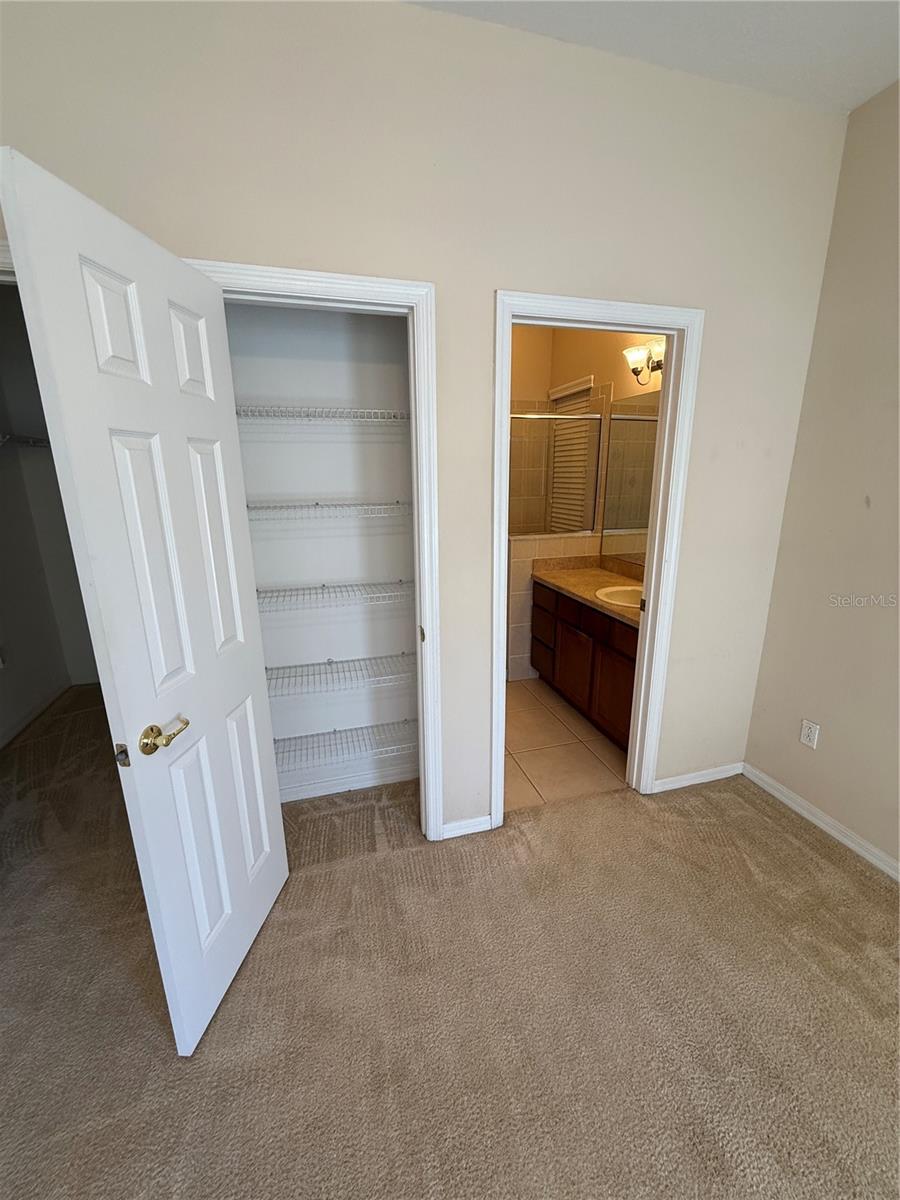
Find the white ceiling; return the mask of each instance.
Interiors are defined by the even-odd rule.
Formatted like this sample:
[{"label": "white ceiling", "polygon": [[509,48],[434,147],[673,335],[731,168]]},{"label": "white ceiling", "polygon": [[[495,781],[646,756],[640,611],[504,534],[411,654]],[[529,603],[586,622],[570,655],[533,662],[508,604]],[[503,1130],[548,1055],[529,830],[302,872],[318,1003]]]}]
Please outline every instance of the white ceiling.
[{"label": "white ceiling", "polygon": [[898,4],[890,0],[523,0],[434,0],[422,5],[707,77],[794,98],[825,110],[847,113],[891,84],[898,77]]}]

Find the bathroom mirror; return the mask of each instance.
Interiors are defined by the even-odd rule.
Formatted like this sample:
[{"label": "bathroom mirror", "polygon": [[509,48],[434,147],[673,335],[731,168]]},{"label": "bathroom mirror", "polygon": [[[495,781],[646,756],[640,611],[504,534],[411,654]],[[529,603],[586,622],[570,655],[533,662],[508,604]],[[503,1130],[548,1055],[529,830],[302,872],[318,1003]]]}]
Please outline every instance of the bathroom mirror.
[{"label": "bathroom mirror", "polygon": [[612,406],[608,426],[608,447],[602,509],[602,555],[616,557],[642,568],[644,562],[649,519],[658,424],[659,391],[646,396],[628,398]]}]

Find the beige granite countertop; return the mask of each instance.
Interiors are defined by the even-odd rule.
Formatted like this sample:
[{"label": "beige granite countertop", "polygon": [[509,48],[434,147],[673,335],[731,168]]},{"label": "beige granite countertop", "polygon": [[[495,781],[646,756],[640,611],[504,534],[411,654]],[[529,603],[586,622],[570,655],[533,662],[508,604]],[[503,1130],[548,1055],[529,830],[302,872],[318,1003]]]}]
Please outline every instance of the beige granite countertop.
[{"label": "beige granite countertop", "polygon": [[536,559],[533,564],[532,579],[634,627],[639,627],[641,615],[640,610],[613,604],[598,599],[594,593],[601,588],[615,586],[635,586],[638,581],[591,565],[577,559]]}]

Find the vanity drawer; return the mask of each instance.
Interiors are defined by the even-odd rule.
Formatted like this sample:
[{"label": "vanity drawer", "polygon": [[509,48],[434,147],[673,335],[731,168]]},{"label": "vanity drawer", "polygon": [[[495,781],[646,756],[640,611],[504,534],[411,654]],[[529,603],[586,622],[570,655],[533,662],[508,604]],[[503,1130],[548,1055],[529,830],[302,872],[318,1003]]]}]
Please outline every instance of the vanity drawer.
[{"label": "vanity drawer", "polygon": [[543,609],[550,613],[556,613],[558,593],[552,589],[545,586],[535,581],[533,584],[533,591],[532,595],[533,605]]},{"label": "vanity drawer", "polygon": [[537,639],[532,638],[531,647],[531,666],[538,671],[539,675],[552,683],[553,677],[553,668],[554,652]]},{"label": "vanity drawer", "polygon": [[609,642],[612,648],[622,654],[633,659],[636,658],[638,635],[638,629],[616,620],[611,621],[612,627]]},{"label": "vanity drawer", "polygon": [[532,636],[553,649],[555,642],[555,630],[556,622],[554,616],[543,609],[532,607]]},{"label": "vanity drawer", "polygon": [[581,626],[582,613],[585,607],[579,602],[559,593],[556,610],[558,618],[577,628]]}]

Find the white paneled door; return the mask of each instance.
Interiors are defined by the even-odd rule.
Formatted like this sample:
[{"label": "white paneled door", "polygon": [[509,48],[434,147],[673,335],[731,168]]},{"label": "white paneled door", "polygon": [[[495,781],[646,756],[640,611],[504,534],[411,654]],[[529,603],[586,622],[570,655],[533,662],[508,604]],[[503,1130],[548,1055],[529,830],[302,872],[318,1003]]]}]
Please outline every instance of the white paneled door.
[{"label": "white paneled door", "polygon": [[193,1052],[288,875],[236,425],[222,293],[216,284],[18,153],[0,151],[0,195],[112,734],[110,756],[120,746],[120,775],[178,1052]]}]

